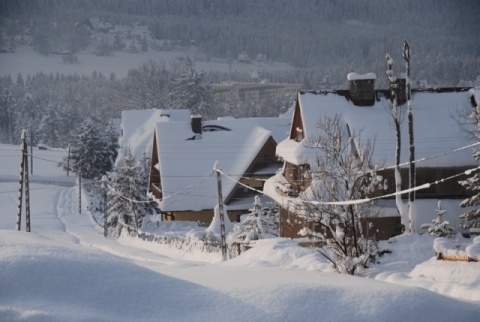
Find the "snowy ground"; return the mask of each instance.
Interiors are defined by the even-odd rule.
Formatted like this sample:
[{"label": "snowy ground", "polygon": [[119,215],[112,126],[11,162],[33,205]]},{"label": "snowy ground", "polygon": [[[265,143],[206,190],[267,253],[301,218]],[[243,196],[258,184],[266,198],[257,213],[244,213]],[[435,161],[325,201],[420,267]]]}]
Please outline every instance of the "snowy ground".
[{"label": "snowy ground", "polygon": [[[360,276],[348,276],[332,273],[327,263],[313,250],[298,247],[294,242],[286,239],[266,240],[237,258],[221,263],[219,255],[204,256],[200,253],[187,253],[161,245],[128,238],[115,239],[105,238],[86,211],[78,213],[77,187],[43,183],[66,176],[47,161],[36,160],[36,182],[31,186],[32,233],[15,231],[18,183],[12,182],[11,176],[17,175],[20,156],[15,147],[0,145],[0,321],[273,321],[477,321],[480,314],[480,268],[478,263],[463,263],[441,262],[433,259],[432,238],[424,235],[399,236],[394,243],[384,244],[393,252],[381,258],[381,264],[374,265]],[[43,159],[52,161],[62,156],[60,152],[44,151]]]},{"label": "snowy ground", "polygon": [[[141,64],[150,60],[159,61],[168,65],[175,62],[178,58],[189,56],[195,60],[195,67],[197,71],[229,72],[229,65],[224,61],[206,61],[204,55],[193,50],[169,52],[163,51],[155,51],[141,52],[137,54],[132,54],[124,52],[116,52],[111,56],[106,56],[102,57],[93,55],[87,52],[82,52],[77,55],[79,60],[79,64],[66,64],[62,62],[62,57],[54,54],[47,56],[35,52],[30,46],[23,45],[17,47],[15,53],[0,53],[0,76],[9,75],[15,80],[19,72],[25,77],[40,72],[48,74],[53,73],[68,74],[91,75],[93,71],[100,72],[107,77],[114,71],[117,78],[121,78],[127,75],[128,70],[139,67]],[[261,63],[255,62],[248,64],[233,62],[231,72],[253,72],[261,70],[278,70],[293,69],[290,65],[284,63],[274,62]]]}]

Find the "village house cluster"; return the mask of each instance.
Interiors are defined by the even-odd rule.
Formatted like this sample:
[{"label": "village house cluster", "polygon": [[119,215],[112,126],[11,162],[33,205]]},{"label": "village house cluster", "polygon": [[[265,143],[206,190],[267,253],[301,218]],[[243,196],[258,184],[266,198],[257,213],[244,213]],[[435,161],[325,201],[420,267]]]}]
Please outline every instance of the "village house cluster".
[{"label": "village house cluster", "polygon": [[[149,194],[157,203],[162,212],[162,220],[184,220],[208,223],[212,220],[217,202],[217,182],[211,172],[217,160],[226,176],[222,188],[227,213],[231,221],[236,221],[251,208],[255,194],[262,198],[264,205],[275,203],[280,206],[280,236],[296,238],[305,226],[315,232],[315,223],[307,222],[299,216],[295,207],[304,192],[309,190],[313,179],[310,172],[320,154],[311,144],[321,136],[318,125],[321,118],[338,116],[349,132],[360,133],[359,138],[373,140],[375,144],[372,167],[376,167],[386,182],[383,194],[389,194],[395,191],[394,175],[395,135],[389,110],[389,91],[375,88],[375,74],[358,75],[353,73],[348,75],[349,90],[297,91],[297,99],[289,112],[278,117],[238,119],[228,117],[206,121],[187,110],[141,110],[123,111],[122,117],[119,159],[125,154],[125,149],[130,147],[137,159],[143,157],[149,158],[151,162],[149,185]],[[456,180],[443,182],[443,178],[466,171],[476,165],[471,149],[459,149],[473,143],[460,127],[453,115],[461,109],[470,106],[468,87],[413,90],[415,139],[417,166],[417,185],[432,183],[428,188],[417,191],[417,201],[430,205],[433,210],[439,199],[461,201],[469,194]],[[377,239],[387,239],[402,232],[402,226],[394,199],[390,197],[379,201],[380,215],[369,220],[377,231]],[[408,136],[404,126],[402,137],[401,161],[408,161]],[[402,81],[399,81],[399,106],[404,107],[406,101],[402,91]],[[401,169],[403,188],[407,188],[407,166]]]}]

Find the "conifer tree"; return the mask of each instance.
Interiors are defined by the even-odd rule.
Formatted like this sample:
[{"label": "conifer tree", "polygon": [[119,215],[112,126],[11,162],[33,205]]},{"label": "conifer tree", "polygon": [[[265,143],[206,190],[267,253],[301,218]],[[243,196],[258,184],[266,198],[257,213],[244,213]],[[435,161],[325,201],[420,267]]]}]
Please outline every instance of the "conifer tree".
[{"label": "conifer tree", "polygon": [[48,144],[52,146],[57,147],[59,139],[60,133],[60,129],[62,121],[56,104],[49,104],[46,112],[43,116],[40,122],[38,131],[39,141],[43,143]]},{"label": "conifer tree", "polygon": [[278,214],[275,210],[262,208],[262,204],[259,197],[255,195],[253,207],[245,219],[239,224],[235,225],[234,230],[234,239],[248,242],[252,240],[264,239],[268,236],[278,236]]},{"label": "conifer tree", "polygon": [[206,118],[212,118],[214,113],[215,115],[213,97],[211,87],[203,83],[201,76],[195,71],[193,62],[191,58],[187,57],[184,65],[183,70],[179,76],[174,78],[171,84],[170,96],[171,100],[171,107],[174,109],[190,109],[193,114],[201,115]]},{"label": "conifer tree", "polygon": [[[112,128],[107,126],[107,131],[91,118],[83,122],[75,132],[70,144],[71,148],[71,155],[70,166],[73,172],[77,174],[81,171],[82,177],[91,178],[99,177],[112,169],[113,165],[113,161],[116,157],[118,144],[117,139],[112,133]],[[64,162],[64,169],[66,166],[66,162]]]},{"label": "conifer tree", "polygon": [[15,119],[16,101],[11,92],[8,88],[4,88],[0,94],[0,141],[9,143],[14,140],[13,136],[14,130]]},{"label": "conifer tree", "polygon": [[141,163],[137,162],[130,149],[127,149],[125,157],[121,160],[120,165],[114,168],[113,181],[109,187],[108,194],[107,211],[108,215],[107,220],[109,227],[109,234],[115,237],[119,236],[123,226],[137,230],[145,224],[147,215],[156,214],[156,208],[153,203],[147,196],[146,192],[145,171],[146,168]]},{"label": "conifer tree", "polygon": [[437,207],[435,210],[437,217],[433,219],[431,225],[430,223],[422,224],[421,227],[422,229],[426,229],[429,234],[433,236],[440,237],[447,237],[451,236],[455,234],[455,232],[453,228],[448,225],[450,225],[449,221],[443,220],[442,216],[447,212],[444,208],[443,210],[441,199],[440,201],[439,199]]}]

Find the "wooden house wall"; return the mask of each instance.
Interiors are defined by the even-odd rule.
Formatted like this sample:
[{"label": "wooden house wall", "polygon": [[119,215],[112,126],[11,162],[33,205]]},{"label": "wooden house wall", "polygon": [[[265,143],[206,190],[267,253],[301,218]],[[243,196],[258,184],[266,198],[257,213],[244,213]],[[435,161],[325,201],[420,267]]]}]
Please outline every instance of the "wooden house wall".
[{"label": "wooden house wall", "polygon": [[[416,198],[433,198],[437,199],[460,198],[464,198],[470,194],[457,181],[467,178],[464,176],[448,181],[440,182],[441,179],[463,172],[469,167],[455,167],[453,168],[420,168],[416,169],[416,184],[417,186],[427,183],[432,183],[438,180],[438,184],[432,185],[429,189],[418,190],[416,194]],[[362,222],[363,232],[367,234],[369,221],[373,224],[375,236],[376,240],[386,240],[394,236],[402,233],[402,229],[400,216],[392,216],[390,217],[382,217],[370,218],[366,221]],[[320,225],[310,222],[306,222],[293,213],[282,208],[280,214],[280,236],[290,238],[301,238],[298,233],[302,228],[306,227],[314,231],[320,229]],[[300,168],[297,166],[286,162],[284,175],[288,182],[292,184],[292,189],[299,189],[301,192],[307,188],[310,182],[301,183],[299,178]],[[395,193],[395,186],[394,171],[390,170],[381,174],[387,179],[388,184],[388,188],[383,194]],[[402,169],[401,173],[402,179],[402,190],[408,189],[408,169]],[[408,198],[407,193],[401,197]]]},{"label": "wooden house wall", "polygon": [[[290,132],[289,138],[298,141],[296,142],[300,142],[304,135],[304,127],[298,99],[297,98],[296,102],[294,114]],[[298,131],[299,128],[302,132],[302,136],[300,138]]]},{"label": "wooden house wall", "polygon": [[310,170],[309,164],[300,165],[296,165],[285,161],[285,166],[283,174],[287,181],[291,186],[291,190],[298,193],[298,192],[306,190],[310,186],[311,182],[311,178],[305,174]]},{"label": "wooden house wall", "polygon": [[[439,183],[431,185],[429,189],[423,189],[416,191],[416,198],[433,198],[440,199],[463,198],[472,194],[457,182],[460,180],[464,180],[466,175],[447,181],[441,182],[442,179],[464,172],[470,168],[468,167],[454,167],[448,168],[445,167],[441,168],[416,168],[416,186],[428,183],[433,183],[439,180]],[[395,193],[395,185],[394,170],[390,170],[383,174],[387,180],[388,186],[386,193]],[[402,190],[408,189],[409,180],[408,173],[408,169],[401,169],[402,186]],[[407,198],[407,193],[401,197]]]},{"label": "wooden house wall", "polygon": [[[402,233],[401,216],[394,216],[392,217],[382,217],[370,218],[361,221],[362,229],[365,236],[373,237],[374,236],[376,240],[387,240],[392,237]],[[300,218],[293,212],[288,211],[287,209],[281,208],[280,211],[280,237],[293,238],[299,238],[303,237],[298,234],[300,230],[306,227],[313,231],[320,232],[322,228],[318,223],[312,222],[307,222]],[[369,230],[369,223],[373,224],[373,228]]]},{"label": "wooden house wall", "polygon": [[[214,215],[214,209],[209,210],[193,211],[184,211],[162,212],[162,220],[167,221],[190,221],[197,222],[202,225],[209,225],[213,219]],[[243,210],[231,210],[227,212],[230,222],[239,222],[240,216],[248,212]]]}]

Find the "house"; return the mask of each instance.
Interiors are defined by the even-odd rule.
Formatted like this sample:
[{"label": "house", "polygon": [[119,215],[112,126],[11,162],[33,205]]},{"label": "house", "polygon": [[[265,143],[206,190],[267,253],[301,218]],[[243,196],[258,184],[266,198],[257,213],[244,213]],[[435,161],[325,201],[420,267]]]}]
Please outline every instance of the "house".
[{"label": "house", "polygon": [[239,63],[251,64],[251,60],[249,56],[246,52],[241,52],[240,54],[239,52],[237,59]]},{"label": "house", "polygon": [[162,220],[186,220],[207,223],[213,219],[213,210],[218,203],[218,189],[216,175],[213,171],[214,164],[218,161],[222,171],[228,176],[222,176],[222,191],[225,207],[231,221],[238,221],[241,214],[247,213],[251,207],[255,196],[259,193],[248,188],[249,187],[262,191],[265,180],[275,174],[281,166],[275,156],[276,143],[284,139],[290,126],[290,118],[263,118],[241,119],[226,118],[210,121],[202,121],[201,117],[193,116],[188,120],[179,120],[167,115],[162,115],[154,126],[149,193],[156,201],[162,212]]},{"label": "house", "polygon": [[[289,137],[277,145],[276,153],[284,162],[282,170],[265,183],[265,193],[281,205],[281,236],[295,238],[299,238],[298,232],[306,226],[314,230],[314,224],[303,221],[297,210],[290,206],[299,200],[299,195],[309,189],[311,181],[307,175],[319,156],[318,149],[307,147],[312,140],[318,140],[320,133],[317,124],[323,118],[338,115],[351,132],[361,133],[361,138],[375,140],[375,148],[373,158],[380,168],[387,168],[382,173],[389,183],[385,194],[394,192],[395,181],[392,167],[395,163],[395,134],[389,109],[389,91],[375,89],[375,74],[362,75],[349,74],[349,90],[299,92],[293,112]],[[468,89],[458,88],[421,90],[412,92],[414,123],[415,147],[416,169],[416,185],[432,183],[429,188],[417,191],[417,202],[427,205],[425,209],[432,209],[431,213],[417,213],[420,219],[415,223],[418,231],[421,223],[430,222],[438,199],[454,200],[457,205],[467,194],[464,188],[458,184],[458,179],[443,182],[443,178],[462,173],[477,166],[470,148],[455,150],[472,144],[453,117],[459,109],[469,105]],[[400,218],[396,210],[394,200],[390,198],[380,202],[384,215],[372,220],[379,231],[377,237],[383,240],[401,232]],[[406,116],[402,126],[401,163],[409,160],[408,133]],[[404,165],[401,170],[403,190],[408,187],[408,168]],[[406,103],[398,108],[406,110]],[[451,215],[457,218],[461,211]]]},{"label": "house", "polygon": [[133,155],[137,160],[141,160],[143,158],[150,158],[152,149],[154,131],[155,123],[167,114],[171,120],[184,121],[186,122],[190,120],[190,111],[186,109],[145,109],[143,110],[128,110],[122,111],[119,140],[119,149],[116,164],[126,155],[126,150],[131,149]]}]

